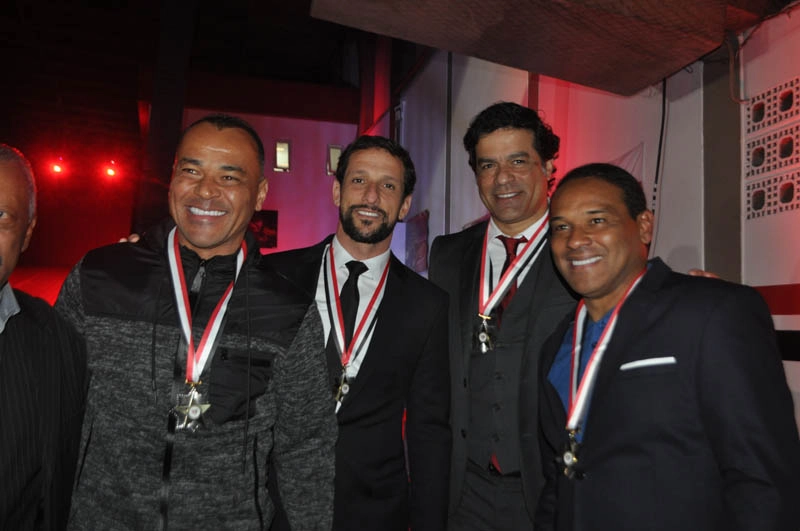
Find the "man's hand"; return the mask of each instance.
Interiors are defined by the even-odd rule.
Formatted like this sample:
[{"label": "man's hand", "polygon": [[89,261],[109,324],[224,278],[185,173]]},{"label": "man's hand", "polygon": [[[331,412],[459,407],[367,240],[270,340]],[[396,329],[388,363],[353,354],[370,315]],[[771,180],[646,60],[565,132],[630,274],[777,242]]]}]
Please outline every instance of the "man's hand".
[{"label": "man's hand", "polygon": [[119,239],[119,243],[135,243],[139,242],[140,238],[140,235],[136,233],[131,233],[127,238],[125,237]]},{"label": "man's hand", "polygon": [[[696,268],[693,268],[688,271],[688,275],[693,276],[703,277],[710,278],[714,278],[718,279],[722,277],[712,272]],[[136,236],[137,239],[131,241],[138,241],[138,235],[134,234],[130,236]]]}]

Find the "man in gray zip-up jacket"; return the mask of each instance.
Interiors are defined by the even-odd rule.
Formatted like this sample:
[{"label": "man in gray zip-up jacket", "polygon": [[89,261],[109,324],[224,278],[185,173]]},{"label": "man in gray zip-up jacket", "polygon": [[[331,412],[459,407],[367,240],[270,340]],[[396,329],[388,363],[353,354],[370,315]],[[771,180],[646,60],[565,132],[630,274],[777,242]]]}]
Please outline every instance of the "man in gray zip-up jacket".
[{"label": "man in gray zip-up jacket", "polygon": [[276,274],[255,267],[260,257],[249,235],[245,238],[247,222],[264,200],[263,149],[257,135],[245,122],[226,116],[210,116],[192,125],[184,134],[178,148],[170,190],[170,211],[177,227],[158,226],[139,243],[108,246],[88,253],[67,279],[55,307],[86,337],[91,378],[70,524],[75,529],[265,529],[274,513],[266,488],[267,460],[273,459],[280,493],[294,529],[321,530],[331,527],[336,428],[333,403],[326,385],[321,322],[308,297],[292,288]]}]

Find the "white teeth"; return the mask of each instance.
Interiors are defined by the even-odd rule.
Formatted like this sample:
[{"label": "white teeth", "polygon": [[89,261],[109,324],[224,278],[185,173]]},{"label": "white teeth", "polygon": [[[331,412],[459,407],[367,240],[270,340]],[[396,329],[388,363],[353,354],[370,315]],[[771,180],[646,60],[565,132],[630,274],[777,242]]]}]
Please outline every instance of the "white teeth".
[{"label": "white teeth", "polygon": [[377,212],[365,210],[360,210],[357,212],[361,215],[371,217],[379,217],[379,215]]},{"label": "white teeth", "polygon": [[515,191],[514,193],[498,194],[497,195],[498,198],[503,199],[514,197],[516,195]]},{"label": "white teeth", "polygon": [[582,260],[575,260],[571,261],[572,266],[576,267],[590,264],[598,262],[602,258],[600,257],[591,257],[593,258],[589,258]]},{"label": "white teeth", "polygon": [[221,216],[225,214],[225,211],[209,210],[205,210],[195,207],[189,207],[189,210],[192,214],[200,216]]}]

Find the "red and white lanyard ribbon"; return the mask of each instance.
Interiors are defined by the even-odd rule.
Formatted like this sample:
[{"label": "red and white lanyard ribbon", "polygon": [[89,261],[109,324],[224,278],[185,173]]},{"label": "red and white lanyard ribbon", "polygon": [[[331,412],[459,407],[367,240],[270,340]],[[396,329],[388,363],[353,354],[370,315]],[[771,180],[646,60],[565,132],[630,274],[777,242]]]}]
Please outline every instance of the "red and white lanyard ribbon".
[{"label": "red and white lanyard ribbon", "polygon": [[198,382],[205,366],[209,358],[222,323],[234,286],[247,254],[247,247],[244,240],[237,255],[236,271],[234,279],[227,287],[210,317],[199,343],[195,349],[192,333],[192,320],[187,287],[180,255],[178,238],[176,236],[176,228],[173,228],[168,237],[167,248],[169,265],[181,329],[187,346],[186,382]]},{"label": "red and white lanyard ribbon", "polygon": [[584,325],[587,312],[584,299],[581,299],[576,310],[576,315],[574,324],[571,363],[571,375],[568,414],[566,429],[571,432],[577,430],[584,419],[588,402],[592,392],[604,353],[612,337],[620,309],[630,294],[639,283],[646,272],[645,268],[634,280],[628,288],[621,299],[614,308],[592,353],[580,382],[578,378]]},{"label": "red and white lanyard ribbon", "polygon": [[[359,352],[362,345],[372,329],[377,311],[377,300],[382,296],[391,260],[388,260],[377,286],[362,317],[355,326],[353,335],[349,345],[344,345],[344,323],[334,257],[333,245],[329,243],[329,267],[324,270],[330,275],[331,281],[326,283],[328,290],[326,294],[328,299],[328,308],[333,309],[331,301],[335,301],[335,320],[331,314],[332,331],[336,334],[336,341],[340,347],[342,367],[347,367],[354,352]],[[368,331],[364,331],[366,325]]]},{"label": "red and white lanyard ribbon", "polygon": [[533,235],[524,245],[494,288],[491,288],[492,280],[490,272],[490,257],[487,251],[489,243],[489,225],[487,228],[482,249],[479,296],[479,315],[488,317],[492,311],[500,302],[508,289],[527,265],[536,259],[545,245],[549,219],[549,213],[546,213],[538,222]]}]

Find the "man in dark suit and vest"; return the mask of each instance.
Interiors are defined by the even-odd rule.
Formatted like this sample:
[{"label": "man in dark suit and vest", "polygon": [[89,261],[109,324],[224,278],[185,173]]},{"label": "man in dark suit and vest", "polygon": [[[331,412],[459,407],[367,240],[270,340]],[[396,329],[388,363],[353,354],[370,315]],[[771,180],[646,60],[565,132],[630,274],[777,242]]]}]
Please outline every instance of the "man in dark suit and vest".
[{"label": "man in dark suit and vest", "polygon": [[[525,366],[523,375],[538,374],[540,381],[522,379],[521,410],[540,409],[541,427],[523,414],[521,428],[524,441],[542,432],[543,465],[547,481],[536,516],[537,529],[572,531],[606,529],[668,531],[684,529],[703,531],[759,530],[786,531],[800,529],[800,442],[769,311],[755,290],[714,279],[689,277],[672,272],[660,259],[647,260],[654,221],[638,181],[625,170],[609,164],[590,164],[568,172],[552,197],[550,219],[552,251],[557,268],[581,298],[576,308],[562,323],[543,349],[541,370]],[[523,453],[533,453],[531,445],[523,445]]]},{"label": "man in dark suit and vest", "polygon": [[88,382],[86,352],[83,340],[46,302],[11,288],[8,280],[21,253],[27,248],[36,223],[36,192],[32,168],[21,152],[0,143],[0,479],[0,529],[49,530],[64,529],[68,517]]},{"label": "man in dark suit and vest", "polygon": [[450,294],[449,326],[453,443],[451,478],[450,528],[454,530],[532,530],[535,506],[544,481],[537,458],[523,467],[520,454],[518,397],[521,358],[537,359],[541,346],[574,301],[554,269],[547,240],[548,216],[547,190],[560,140],[533,110],[504,101],[487,108],[474,118],[463,140],[481,197],[491,219],[458,233],[437,238],[431,249],[430,279]]},{"label": "man in dark suit and vest", "polygon": [[[409,269],[393,256],[389,248],[395,224],[409,213],[416,176],[409,154],[398,144],[383,137],[361,136],[341,154],[333,187],[333,201],[340,211],[336,233],[316,246],[268,256],[270,265],[314,296],[325,329],[332,407],[336,408],[339,426],[336,459],[334,531],[362,529],[388,531],[444,530],[447,514],[449,456],[451,440],[448,418],[450,401],[447,348],[447,297],[444,293]],[[272,527],[273,531],[289,529],[279,515]]]}]

